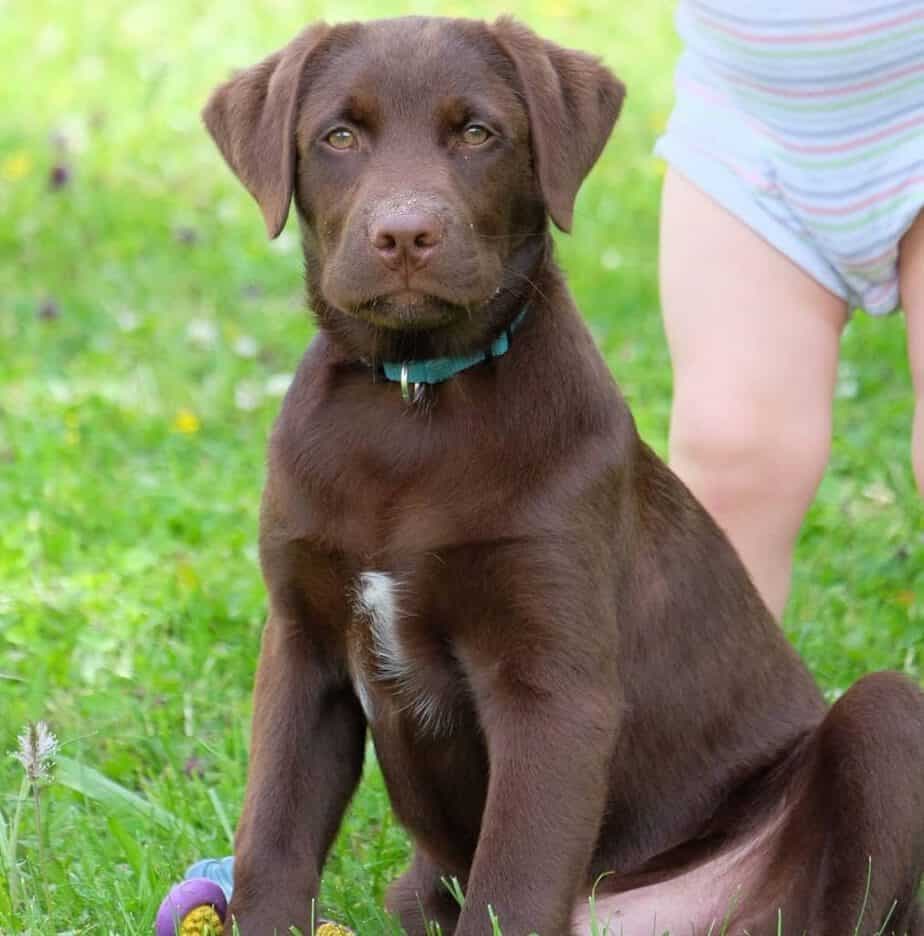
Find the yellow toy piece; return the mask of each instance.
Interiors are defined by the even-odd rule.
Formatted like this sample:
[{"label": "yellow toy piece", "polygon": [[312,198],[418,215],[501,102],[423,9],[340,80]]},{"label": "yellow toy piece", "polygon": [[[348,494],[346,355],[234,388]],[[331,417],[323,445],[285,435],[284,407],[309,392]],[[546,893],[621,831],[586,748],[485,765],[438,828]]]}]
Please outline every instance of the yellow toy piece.
[{"label": "yellow toy piece", "polygon": [[[182,920],[178,932],[178,936],[224,936],[224,928],[222,920],[211,906],[202,906],[194,909]],[[334,923],[324,922],[316,929],[315,936],[356,936],[351,929]]]},{"label": "yellow toy piece", "polygon": [[195,908],[184,917],[179,927],[179,936],[224,936],[224,928],[222,919],[212,906],[205,905]]}]

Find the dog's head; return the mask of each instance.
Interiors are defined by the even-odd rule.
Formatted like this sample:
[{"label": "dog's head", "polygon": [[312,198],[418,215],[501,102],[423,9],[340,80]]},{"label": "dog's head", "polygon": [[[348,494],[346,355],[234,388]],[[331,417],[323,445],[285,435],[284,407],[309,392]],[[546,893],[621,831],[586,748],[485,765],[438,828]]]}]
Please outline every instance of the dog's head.
[{"label": "dog's head", "polygon": [[621,106],[624,88],[595,58],[545,42],[516,21],[501,19],[492,25],[466,20],[411,18],[308,28],[283,49],[217,88],[204,110],[205,123],[232,169],[259,203],[271,238],[283,230],[294,195],[302,230],[312,304],[319,319],[359,354],[428,354],[437,346],[473,347],[510,318],[527,293],[528,281],[547,250],[547,215],[563,230],[569,230],[577,189],[603,149]]}]

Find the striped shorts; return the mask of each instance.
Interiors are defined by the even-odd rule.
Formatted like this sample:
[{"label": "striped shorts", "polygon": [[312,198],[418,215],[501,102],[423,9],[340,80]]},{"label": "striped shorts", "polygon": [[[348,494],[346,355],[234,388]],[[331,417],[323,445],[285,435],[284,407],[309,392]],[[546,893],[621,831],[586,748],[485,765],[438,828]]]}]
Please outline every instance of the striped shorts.
[{"label": "striped shorts", "polygon": [[656,153],[836,295],[876,316],[899,307],[898,244],[924,205],[924,0],[780,0],[770,3],[740,0],[680,0],[676,23],[685,47],[676,73],[676,104],[665,132],[657,144]]}]

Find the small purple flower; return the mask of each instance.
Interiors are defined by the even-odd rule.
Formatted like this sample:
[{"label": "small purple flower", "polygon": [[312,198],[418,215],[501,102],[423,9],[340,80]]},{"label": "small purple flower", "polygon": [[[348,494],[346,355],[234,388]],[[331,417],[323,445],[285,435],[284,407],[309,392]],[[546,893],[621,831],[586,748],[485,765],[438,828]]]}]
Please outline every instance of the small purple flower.
[{"label": "small purple flower", "polygon": [[69,166],[64,163],[57,163],[51,169],[49,173],[48,183],[49,187],[52,191],[57,191],[67,187],[71,180],[72,176],[72,172]]},{"label": "small purple flower", "polygon": [[47,297],[40,302],[38,308],[37,313],[40,320],[45,321],[53,321],[58,319],[61,314],[61,308],[57,301],[51,297]]}]

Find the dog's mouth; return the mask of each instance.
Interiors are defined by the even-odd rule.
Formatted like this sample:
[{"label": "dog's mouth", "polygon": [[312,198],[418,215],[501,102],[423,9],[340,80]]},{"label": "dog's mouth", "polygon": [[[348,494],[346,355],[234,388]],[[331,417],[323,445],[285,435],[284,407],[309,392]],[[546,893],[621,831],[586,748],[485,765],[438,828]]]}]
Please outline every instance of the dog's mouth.
[{"label": "dog's mouth", "polygon": [[376,297],[363,303],[350,312],[354,315],[379,328],[391,331],[427,331],[444,327],[453,323],[464,312],[463,308],[437,296],[420,291],[405,289]]}]

